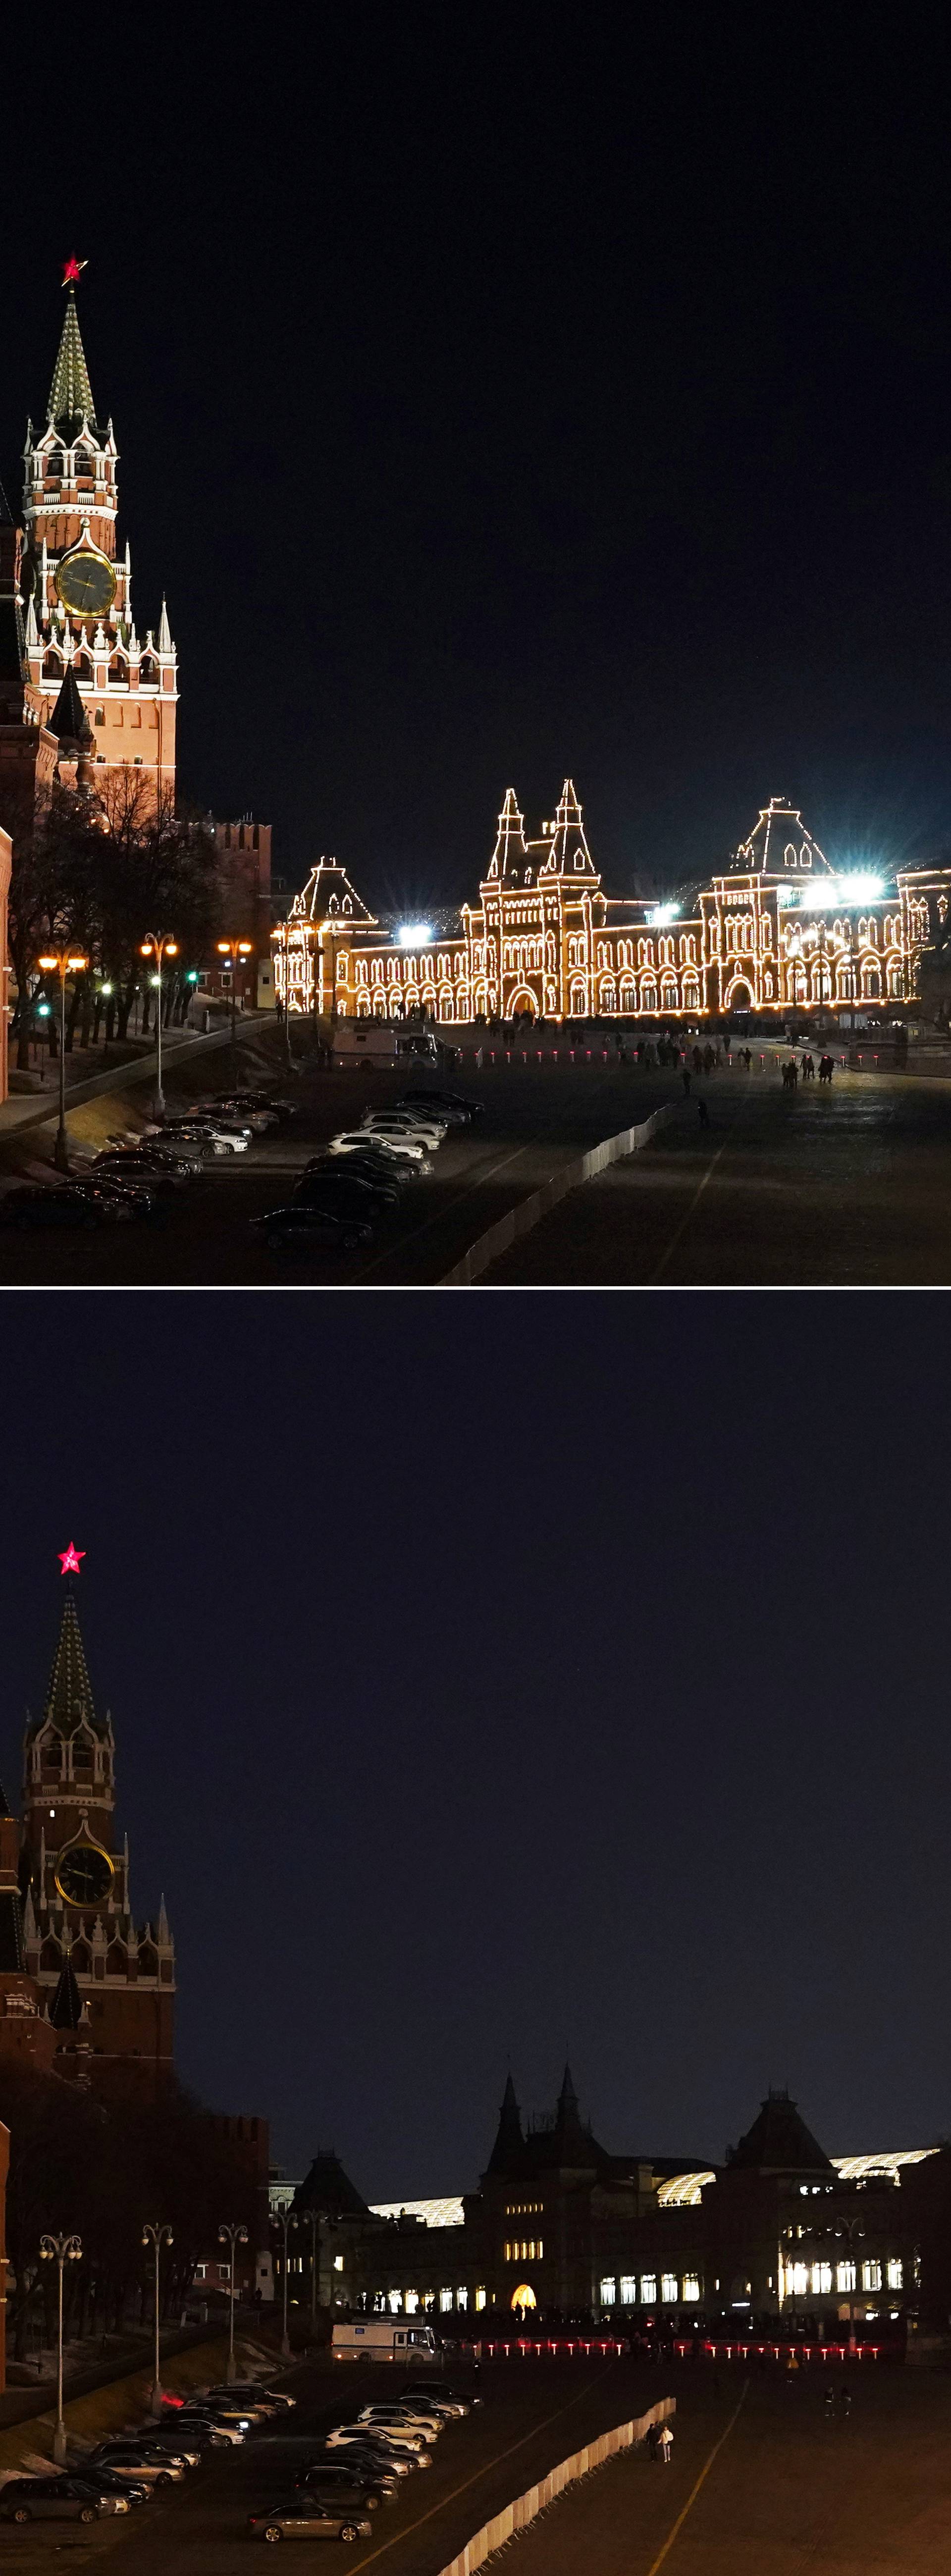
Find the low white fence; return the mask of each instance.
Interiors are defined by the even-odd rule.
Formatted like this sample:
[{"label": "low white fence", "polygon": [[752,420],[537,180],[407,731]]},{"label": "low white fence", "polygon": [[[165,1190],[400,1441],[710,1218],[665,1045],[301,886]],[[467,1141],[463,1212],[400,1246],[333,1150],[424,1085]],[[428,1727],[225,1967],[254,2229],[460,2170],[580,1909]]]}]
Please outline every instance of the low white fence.
[{"label": "low white fence", "polygon": [[470,1285],[519,1238],[531,1231],[545,1214],[578,1186],[597,1176],[611,1164],[646,1146],[658,1129],[673,1117],[675,1104],[668,1104],[651,1114],[645,1121],[612,1135],[591,1150],[565,1164],[547,1183],[520,1202],[473,1242],[458,1264],[438,1284],[445,1286]]},{"label": "low white fence", "polygon": [[676,2411],[676,2399],[664,2398],[639,2418],[617,2425],[557,2465],[551,2472],[482,2526],[449,2565],[441,2571],[441,2576],[471,2576],[485,2561],[546,2509],[570,2484],[604,2464],[611,2457],[642,2442],[651,2426],[670,2418]]}]

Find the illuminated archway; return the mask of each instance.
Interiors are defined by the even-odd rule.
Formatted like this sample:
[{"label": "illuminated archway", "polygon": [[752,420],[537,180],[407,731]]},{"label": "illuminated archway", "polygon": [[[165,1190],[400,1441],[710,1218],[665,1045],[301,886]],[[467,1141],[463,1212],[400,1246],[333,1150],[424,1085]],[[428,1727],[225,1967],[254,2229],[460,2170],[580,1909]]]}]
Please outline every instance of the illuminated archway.
[{"label": "illuminated archway", "polygon": [[534,2290],[527,2284],[522,2284],[513,2291],[510,2305],[513,2311],[518,2310],[535,2310],[537,2304]]},{"label": "illuminated archway", "polygon": [[516,989],[509,999],[507,1007],[507,1016],[513,1019],[517,1016],[534,1019],[537,1013],[537,998],[533,991],[525,985]]},{"label": "illuminated archway", "polygon": [[737,977],[725,995],[726,1007],[747,1010],[753,1007],[753,997],[748,982]]}]

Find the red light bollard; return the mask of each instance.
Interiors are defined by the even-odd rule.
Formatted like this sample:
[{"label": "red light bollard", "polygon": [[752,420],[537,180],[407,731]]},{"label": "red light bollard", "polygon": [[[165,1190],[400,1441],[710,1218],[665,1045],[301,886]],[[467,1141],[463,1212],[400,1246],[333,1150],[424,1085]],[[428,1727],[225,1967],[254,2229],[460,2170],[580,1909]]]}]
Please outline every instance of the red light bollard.
[{"label": "red light bollard", "polygon": [[539,1065],[542,1063],[543,1057],[543,1051],[540,1049],[537,1050],[537,1061]]},{"label": "red light bollard", "polygon": [[591,1061],[591,1049],[587,1048],[585,1051],[585,1060],[589,1062]]},{"label": "red light bollard", "polygon": [[608,1060],[608,1051],[606,1047],[602,1049],[602,1061],[606,1064]]},{"label": "red light bollard", "polygon": [[575,1050],[573,1047],[569,1049],[569,1059],[573,1066],[575,1060]]},{"label": "red light bollard", "polygon": [[495,1050],[490,1050],[489,1057],[490,1063],[494,1065],[496,1059],[495,1056]]},{"label": "red light bollard", "polygon": [[523,1049],[521,1052],[522,1056],[523,1065],[527,1065],[527,1051]]},{"label": "red light bollard", "polygon": [[557,1064],[559,1051],[557,1047],[555,1047],[551,1050],[552,1060]]},{"label": "red light bollard", "polygon": [[505,1049],[505,1056],[506,1062],[509,1066],[511,1063],[511,1050]]}]

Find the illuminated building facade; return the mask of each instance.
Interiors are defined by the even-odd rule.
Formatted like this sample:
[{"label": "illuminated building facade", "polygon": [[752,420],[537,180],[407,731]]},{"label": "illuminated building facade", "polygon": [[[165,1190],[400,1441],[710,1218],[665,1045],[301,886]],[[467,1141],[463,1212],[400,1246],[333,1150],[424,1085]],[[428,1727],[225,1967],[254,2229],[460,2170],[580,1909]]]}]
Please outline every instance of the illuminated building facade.
[{"label": "illuminated building facade", "polygon": [[[601,2320],[622,2332],[691,2330],[698,2319],[727,2321],[736,2333],[757,2319],[777,2333],[813,2331],[838,2339],[852,2329],[878,2340],[902,2335],[909,2318],[946,2327],[951,2320],[951,2149],[930,2148],[829,2159],[785,2092],[770,2092],[747,2133],[716,2168],[690,2158],[608,2153],[583,2118],[567,2067],[555,2111],[525,2126],[509,2077],[491,2155],[477,2191],[441,2201],[365,2204],[333,2154],[321,2152],[304,2183],[282,2188],[297,2212],[318,2212],[319,2305],[432,2314],[451,2334],[510,2333],[519,2319]],[[313,2293],[306,2239],[297,2236],[290,2259],[289,2294],[306,2307]]]},{"label": "illuminated building facade", "polygon": [[834,870],[790,804],[773,797],[727,867],[681,907],[606,895],[590,852],[574,784],[566,779],[554,819],[529,841],[513,789],[504,798],[494,849],[475,904],[461,906],[459,934],[401,944],[385,935],[336,860],[321,859],[275,934],[275,987],[294,1011],[393,1019],[422,1014],[438,1024],[525,1018],[558,1024],[594,1018],[652,1024],[703,1022],[745,1013],[781,1017],[905,1006],[917,997],[921,956],[948,915],[951,870],[900,871],[890,880]]}]

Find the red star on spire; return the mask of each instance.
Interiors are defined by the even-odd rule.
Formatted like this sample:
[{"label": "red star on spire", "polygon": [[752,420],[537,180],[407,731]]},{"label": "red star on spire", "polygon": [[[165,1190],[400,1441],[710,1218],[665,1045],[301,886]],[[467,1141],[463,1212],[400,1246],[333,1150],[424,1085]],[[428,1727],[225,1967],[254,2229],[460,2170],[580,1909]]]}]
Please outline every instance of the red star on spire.
[{"label": "red star on spire", "polygon": [[61,1574],[66,1575],[80,1571],[80,1561],[85,1555],[86,1551],[79,1551],[75,1549],[74,1543],[70,1542],[65,1552],[60,1552]]},{"label": "red star on spire", "polygon": [[64,286],[73,283],[77,280],[87,264],[85,260],[81,262],[73,256],[64,264],[62,282]]}]

